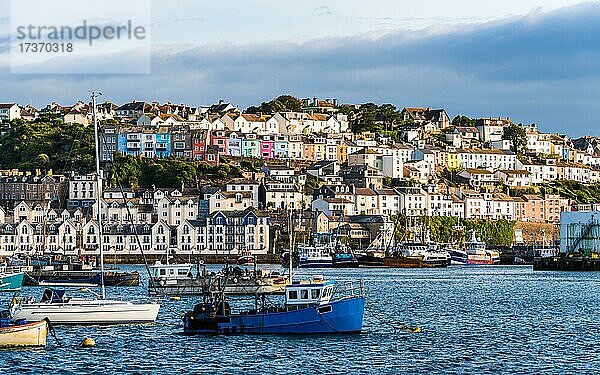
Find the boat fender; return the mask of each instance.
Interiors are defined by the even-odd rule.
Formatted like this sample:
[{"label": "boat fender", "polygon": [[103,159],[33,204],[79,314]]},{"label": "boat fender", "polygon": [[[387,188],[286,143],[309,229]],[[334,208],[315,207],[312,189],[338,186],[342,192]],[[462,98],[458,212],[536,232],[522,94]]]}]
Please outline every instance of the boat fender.
[{"label": "boat fender", "polygon": [[81,347],[95,347],[96,345],[96,341],[91,338],[84,338],[81,343]]},{"label": "boat fender", "polygon": [[159,278],[158,283],[160,286],[164,286],[165,285],[165,281],[164,279],[160,279]]},{"label": "boat fender", "polygon": [[236,278],[234,278],[233,281],[234,284],[238,283],[238,279]]}]

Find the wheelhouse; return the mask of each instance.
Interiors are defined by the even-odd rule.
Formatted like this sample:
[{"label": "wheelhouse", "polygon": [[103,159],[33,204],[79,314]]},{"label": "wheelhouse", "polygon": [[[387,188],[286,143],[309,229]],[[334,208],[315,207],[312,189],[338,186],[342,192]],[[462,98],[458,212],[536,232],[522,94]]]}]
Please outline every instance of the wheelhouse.
[{"label": "wheelhouse", "polygon": [[325,281],[320,277],[313,277],[312,280],[296,282],[286,287],[285,302],[286,306],[311,305],[319,305],[328,303],[332,296],[335,284],[333,281]]},{"label": "wheelhouse", "polygon": [[151,275],[154,279],[165,279],[169,280],[188,279],[194,276],[192,270],[194,265],[190,264],[178,264],[170,265],[156,264],[151,266],[150,265]]}]

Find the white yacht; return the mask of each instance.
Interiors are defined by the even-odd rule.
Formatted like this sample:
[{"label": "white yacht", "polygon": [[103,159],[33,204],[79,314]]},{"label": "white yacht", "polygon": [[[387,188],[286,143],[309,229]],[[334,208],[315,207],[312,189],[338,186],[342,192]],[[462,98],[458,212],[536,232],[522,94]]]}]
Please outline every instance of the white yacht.
[{"label": "white yacht", "polygon": [[144,304],[134,304],[130,302],[118,300],[110,300],[98,298],[77,298],[67,296],[64,290],[46,289],[40,301],[36,301],[32,298],[19,300],[15,299],[13,304],[10,308],[11,315],[13,320],[25,319],[29,321],[39,321],[47,317],[55,325],[85,325],[147,323],[151,323],[156,320],[160,305],[156,303]]}]

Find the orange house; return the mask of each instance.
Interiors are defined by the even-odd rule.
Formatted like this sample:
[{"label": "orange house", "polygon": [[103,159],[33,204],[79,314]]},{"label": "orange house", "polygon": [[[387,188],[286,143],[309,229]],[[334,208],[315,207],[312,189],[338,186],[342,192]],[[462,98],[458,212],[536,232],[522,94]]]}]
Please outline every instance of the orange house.
[{"label": "orange house", "polygon": [[314,145],[315,144],[309,143],[304,143],[303,148],[303,155],[304,159],[311,160],[315,160]]},{"label": "orange house", "polygon": [[343,144],[337,145],[337,159],[340,163],[341,164],[346,162],[347,160],[347,146],[345,143],[341,143]]}]

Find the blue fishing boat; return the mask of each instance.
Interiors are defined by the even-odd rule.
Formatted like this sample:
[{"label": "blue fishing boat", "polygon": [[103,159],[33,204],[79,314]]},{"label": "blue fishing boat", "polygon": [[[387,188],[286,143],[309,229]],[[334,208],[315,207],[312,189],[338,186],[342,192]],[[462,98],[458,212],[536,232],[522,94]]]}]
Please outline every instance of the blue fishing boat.
[{"label": "blue fishing boat", "polygon": [[257,298],[255,309],[238,312],[234,312],[222,293],[217,294],[202,303],[195,306],[193,310],[186,313],[183,318],[184,328],[184,334],[188,335],[199,334],[313,334],[358,333],[362,330],[365,303],[363,282],[356,286],[352,283],[346,283],[346,287],[336,288],[335,281],[326,281],[321,277],[315,277],[311,280],[295,282],[287,286],[283,305],[269,307],[264,296]]},{"label": "blue fishing boat", "polygon": [[7,273],[7,267],[3,263],[0,267],[0,292],[9,292],[20,291],[22,287],[24,275],[24,272]]}]

